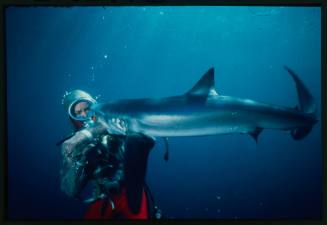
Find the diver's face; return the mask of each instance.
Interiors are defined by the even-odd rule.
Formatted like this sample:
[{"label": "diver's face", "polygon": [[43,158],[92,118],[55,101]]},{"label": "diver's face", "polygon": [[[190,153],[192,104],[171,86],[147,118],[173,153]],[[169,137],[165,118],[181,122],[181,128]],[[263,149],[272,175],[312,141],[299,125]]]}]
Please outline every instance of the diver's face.
[{"label": "diver's face", "polygon": [[85,118],[86,118],[90,109],[90,104],[87,102],[81,102],[77,104],[76,104],[74,108],[74,113],[76,117]]}]

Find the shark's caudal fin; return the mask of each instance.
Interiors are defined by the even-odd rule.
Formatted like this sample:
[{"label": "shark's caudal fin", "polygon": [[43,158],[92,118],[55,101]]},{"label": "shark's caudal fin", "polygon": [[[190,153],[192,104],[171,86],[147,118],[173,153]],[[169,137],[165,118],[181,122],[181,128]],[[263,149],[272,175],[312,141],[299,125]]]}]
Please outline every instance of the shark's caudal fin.
[{"label": "shark's caudal fin", "polygon": [[[316,106],[314,102],[314,100],[311,94],[303,83],[295,73],[295,72],[286,66],[284,66],[284,67],[292,77],[296,84],[297,91],[299,100],[299,105],[295,108],[298,110],[302,112],[314,115],[316,114]],[[313,124],[311,126],[305,127],[301,127],[293,129],[291,132],[292,137],[297,140],[301,139],[308,135],[312,128]]]},{"label": "shark's caudal fin", "polygon": [[193,87],[193,88],[189,90],[186,94],[188,96],[196,96],[207,97],[210,95],[218,95],[215,89],[214,73],[214,69],[213,67],[209,69],[202,77]]},{"label": "shark's caudal fin", "polygon": [[299,105],[297,108],[301,111],[307,113],[316,113],[316,107],[314,101],[314,100],[311,94],[303,83],[298,77],[296,74],[294,74],[296,73],[286,66],[284,66],[285,70],[287,70],[292,77],[296,84],[297,91],[299,99]]}]

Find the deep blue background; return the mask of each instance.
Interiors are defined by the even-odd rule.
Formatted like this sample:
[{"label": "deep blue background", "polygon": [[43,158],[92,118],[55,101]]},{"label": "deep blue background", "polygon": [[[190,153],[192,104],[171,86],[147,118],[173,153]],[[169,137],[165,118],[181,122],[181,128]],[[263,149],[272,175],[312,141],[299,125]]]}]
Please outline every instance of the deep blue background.
[{"label": "deep blue background", "polygon": [[[317,103],[319,119],[321,111],[321,38],[320,9],[309,7],[75,7],[68,8],[52,7],[20,8],[12,7],[6,9],[8,113],[8,218],[29,219],[54,219],[81,218],[87,205],[66,197],[59,189],[59,173],[60,151],[54,144],[72,130],[60,101],[64,92],[75,89],[82,89],[96,96],[101,95],[99,102],[124,98],[161,97],[182,94],[189,90],[208,68],[214,66],[216,73],[215,79],[218,93],[292,107],[298,103],[294,83],[282,66],[287,65],[297,72],[312,93]],[[319,218],[321,212],[322,190],[322,172],[321,121],[304,140],[296,141],[285,131],[266,130],[260,135],[258,144],[247,135],[235,134],[222,136],[170,138],[170,159],[167,163],[163,160],[164,148],[163,142],[159,139],[149,158],[147,180],[158,203],[169,218],[249,219],[276,218]]]}]

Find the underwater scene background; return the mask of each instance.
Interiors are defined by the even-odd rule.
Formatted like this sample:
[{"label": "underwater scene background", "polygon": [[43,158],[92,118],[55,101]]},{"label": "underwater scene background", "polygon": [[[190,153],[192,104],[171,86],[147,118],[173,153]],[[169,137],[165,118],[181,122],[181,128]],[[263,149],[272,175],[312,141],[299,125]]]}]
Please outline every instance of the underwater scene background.
[{"label": "underwater scene background", "polygon": [[60,149],[55,144],[73,130],[61,102],[64,92],[76,89],[82,89],[97,97],[99,102],[128,98],[157,98],[185,94],[210,67],[214,67],[216,88],[219,94],[251,99],[272,104],[293,107],[297,105],[298,99],[294,82],[282,66],[287,65],[296,72],[311,92],[317,103],[319,121],[307,137],[299,141],[293,140],[289,132],[277,130],[264,130],[260,136],[257,144],[249,135],[240,134],[200,137],[169,138],[170,156],[168,163],[163,160],[165,150],[163,141],[159,139],[150,154],[146,179],[159,206],[167,219],[320,219],[322,206],[321,90],[321,13],[319,7],[206,7],[194,6],[171,7],[10,7],[6,9],[6,55],[7,75],[8,163],[8,219],[81,219],[88,205],[68,197],[59,188]]}]

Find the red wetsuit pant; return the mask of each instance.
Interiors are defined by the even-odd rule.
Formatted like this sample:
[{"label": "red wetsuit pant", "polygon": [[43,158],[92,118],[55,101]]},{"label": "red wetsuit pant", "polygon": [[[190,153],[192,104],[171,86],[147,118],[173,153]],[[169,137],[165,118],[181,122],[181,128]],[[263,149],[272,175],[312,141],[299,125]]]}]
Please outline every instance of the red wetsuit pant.
[{"label": "red wetsuit pant", "polygon": [[129,209],[127,199],[126,190],[127,189],[123,188],[121,193],[117,195],[113,196],[112,201],[114,205],[114,209],[112,206],[110,202],[108,202],[106,207],[103,212],[104,213],[101,213],[103,205],[105,204],[105,200],[98,200],[91,204],[84,217],[86,219],[110,219],[114,218],[118,214],[123,216],[124,219],[148,219],[148,213],[147,198],[144,190],[143,190],[140,209],[138,213],[134,213]]}]

